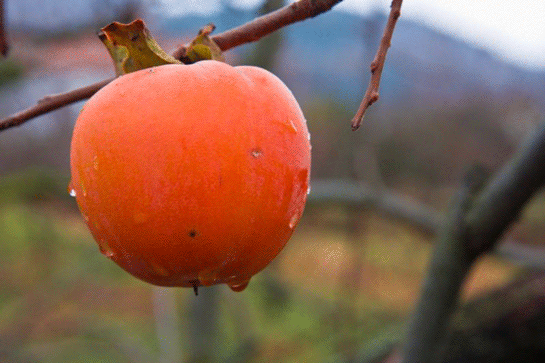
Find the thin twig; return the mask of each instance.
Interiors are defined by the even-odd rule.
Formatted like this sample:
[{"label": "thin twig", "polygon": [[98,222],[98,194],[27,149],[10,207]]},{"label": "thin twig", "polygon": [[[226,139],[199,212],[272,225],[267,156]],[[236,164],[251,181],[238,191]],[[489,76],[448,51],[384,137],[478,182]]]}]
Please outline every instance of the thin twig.
[{"label": "thin twig", "polygon": [[19,125],[31,119],[41,115],[90,97],[100,89],[113,80],[114,79],[109,79],[85,87],[76,89],[72,91],[55,95],[46,96],[40,100],[36,105],[3,119],[0,123],[0,131]]},{"label": "thin twig", "polygon": [[[243,44],[256,41],[262,37],[290,24],[318,15],[329,10],[342,0],[300,0],[269,14],[257,18],[245,24],[217,35],[212,38],[220,47],[224,51]],[[107,80],[89,86],[53,96],[48,96],[36,105],[4,119],[0,121],[0,131],[16,126],[20,125],[33,118],[90,97],[102,87],[112,80]],[[182,46],[174,52],[173,56],[178,59],[185,54],[186,46]]]},{"label": "thin twig", "polygon": [[0,54],[2,54],[2,56],[6,57],[8,53],[9,47],[7,40],[5,28],[4,11],[4,0],[0,0]]},{"label": "thin twig", "polygon": [[381,77],[387,53],[390,46],[393,33],[397,20],[401,14],[401,10],[402,0],[393,0],[391,4],[391,8],[387,23],[383,34],[379,48],[373,61],[370,66],[371,72],[371,78],[367,89],[357,112],[352,121],[352,130],[357,130],[361,124],[366,111],[371,105],[379,99],[379,90]]}]

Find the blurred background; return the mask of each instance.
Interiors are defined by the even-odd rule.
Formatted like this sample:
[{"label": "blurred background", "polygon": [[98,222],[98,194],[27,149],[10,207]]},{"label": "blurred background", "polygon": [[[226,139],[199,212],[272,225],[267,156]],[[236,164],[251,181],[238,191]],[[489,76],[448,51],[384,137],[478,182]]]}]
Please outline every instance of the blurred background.
[{"label": "blurred background", "polygon": [[[0,133],[0,362],[336,362],[371,361],[399,340],[420,288],[432,246],[434,232],[466,169],[478,163],[493,171],[503,164],[544,116],[545,107],[544,6],[522,0],[507,12],[496,2],[486,1],[488,8],[456,8],[446,2],[407,1],[394,34],[382,79],[380,100],[369,109],[360,131],[352,132],[349,126],[369,81],[368,67],[377,49],[389,9],[389,1],[346,0],[334,10],[278,31],[256,43],[226,52],[229,64],[254,64],[271,70],[287,84],[298,100],[307,119],[313,145],[312,188],[305,214],[288,245],[266,270],[257,275],[243,293],[235,293],[223,286],[200,289],[198,298],[188,289],[159,289],[132,278],[100,254],[77,209],[76,203],[68,194],[70,137],[82,101]],[[285,1],[51,0],[6,0],[4,6],[7,35],[11,48],[9,57],[0,61],[0,119],[31,106],[44,96],[71,90],[114,76],[113,64],[95,32],[112,21],[129,22],[141,16],[160,45],[169,52],[190,40],[207,23],[214,22],[217,34],[283,5]],[[515,293],[505,311],[486,303],[525,278],[535,277],[545,265],[545,257],[540,246],[545,229],[543,196],[539,194],[508,233],[509,246],[480,260],[465,287],[462,307],[454,328],[462,337],[502,318],[514,307],[529,303]],[[543,291],[526,317],[544,316],[545,295]],[[481,350],[507,349],[481,342]]]}]

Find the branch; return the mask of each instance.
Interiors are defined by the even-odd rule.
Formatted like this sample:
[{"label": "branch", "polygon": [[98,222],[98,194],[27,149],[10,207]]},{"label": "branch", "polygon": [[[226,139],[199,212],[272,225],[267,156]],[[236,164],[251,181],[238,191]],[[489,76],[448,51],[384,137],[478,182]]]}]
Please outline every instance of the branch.
[{"label": "branch", "polygon": [[375,102],[379,99],[379,90],[381,77],[387,53],[390,46],[393,33],[397,20],[401,14],[401,10],[402,0],[393,0],[391,4],[391,8],[387,23],[384,31],[378,51],[370,67],[371,71],[371,78],[367,89],[357,112],[352,121],[352,130],[354,131],[359,128],[363,120],[366,110]]},{"label": "branch", "polygon": [[[302,21],[328,11],[334,6],[343,0],[300,0],[275,11],[254,19],[247,23],[211,37],[223,52],[233,48],[245,44],[257,41],[263,37],[284,27],[291,24]],[[187,45],[183,45],[174,52],[173,56],[178,59],[182,59],[185,55]]]},{"label": "branch", "polygon": [[[307,200],[308,206],[332,203],[336,203],[353,206],[359,208],[367,208],[417,228],[431,235],[436,235],[444,222],[443,212],[429,206],[415,201],[392,190],[384,189],[378,190],[370,185],[359,182],[337,179],[312,180],[312,189]],[[537,269],[545,269],[545,249],[538,246],[527,245],[511,238],[503,238],[500,244],[496,244],[494,250],[495,254],[521,266]]]},{"label": "branch", "polygon": [[464,216],[479,184],[478,178],[468,177],[452,203],[451,210],[437,237],[437,241],[418,304],[409,327],[404,352],[404,363],[425,363],[437,360],[438,356],[438,348],[442,342],[446,328],[446,322],[456,306],[462,284],[474,260],[473,256],[466,253],[465,243],[468,230]]},{"label": "branch", "polygon": [[68,92],[55,95],[46,96],[40,100],[36,105],[27,109],[10,116],[0,121],[0,131],[19,125],[33,118],[57,109],[90,97],[100,89],[113,80],[114,79],[109,79],[91,85]]},{"label": "branch", "polygon": [[509,226],[519,215],[526,203],[545,183],[545,123],[544,121],[508,162],[471,202],[467,209],[454,208],[440,236],[414,317],[408,331],[407,339],[404,349],[404,362],[417,362],[422,363],[431,362],[436,359],[441,346],[441,333],[445,330],[452,310],[455,305],[464,280],[476,259],[496,246],[499,239]]},{"label": "branch", "polygon": [[388,190],[378,190],[362,183],[358,183],[342,180],[329,179],[312,181],[312,187],[311,192],[308,197],[308,204],[341,203],[345,205],[351,205],[360,208],[369,208],[409,224],[422,230],[427,233],[435,234],[442,221],[442,216],[440,212],[432,208],[417,202],[415,202],[404,196]]},{"label": "branch", "polygon": [[4,0],[0,0],[0,54],[5,57],[7,56],[9,48],[6,36],[5,30],[4,9]]},{"label": "branch", "polygon": [[[220,48],[224,51],[243,44],[256,41],[262,37],[290,24],[318,15],[329,10],[342,0],[300,0],[269,14],[257,18],[245,24],[217,35],[212,38]],[[0,131],[16,126],[20,125],[33,118],[84,99],[91,97],[98,90],[111,81],[110,79],[89,86],[53,96],[48,96],[43,99],[36,105],[4,119],[0,121]],[[182,46],[173,53],[173,56],[178,59],[182,58],[185,54],[186,46]]]}]

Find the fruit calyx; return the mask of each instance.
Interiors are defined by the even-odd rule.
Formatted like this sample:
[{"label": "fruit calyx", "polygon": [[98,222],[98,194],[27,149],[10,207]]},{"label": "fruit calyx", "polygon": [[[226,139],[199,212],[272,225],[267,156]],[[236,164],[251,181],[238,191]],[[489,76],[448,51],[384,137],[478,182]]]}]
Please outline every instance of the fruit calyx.
[{"label": "fruit calyx", "polygon": [[[114,22],[101,29],[98,33],[99,38],[104,44],[113,60],[116,74],[118,76],[151,67],[169,64],[182,64],[182,62],[166,53],[152,37],[143,20],[138,19],[128,24],[123,24],[118,22]],[[218,45],[211,39],[209,35],[215,28],[214,24],[209,24],[200,30],[198,34],[186,49],[184,56],[182,57],[183,63],[194,63],[198,61],[210,59],[224,61],[224,58]]]}]

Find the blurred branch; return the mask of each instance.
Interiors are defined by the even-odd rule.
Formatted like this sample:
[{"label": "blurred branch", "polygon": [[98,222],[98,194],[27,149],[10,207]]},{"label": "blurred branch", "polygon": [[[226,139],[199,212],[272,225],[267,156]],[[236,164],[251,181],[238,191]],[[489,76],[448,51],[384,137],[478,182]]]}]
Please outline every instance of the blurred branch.
[{"label": "blurred branch", "polygon": [[113,80],[114,79],[109,79],[81,88],[79,88],[69,92],[46,96],[40,100],[36,105],[27,109],[12,115],[0,121],[0,131],[19,125],[31,119],[41,115],[63,107],[90,97],[100,89]]},{"label": "blurred branch", "polygon": [[388,50],[390,46],[393,33],[397,20],[401,14],[402,0],[393,0],[391,4],[391,8],[387,23],[378,49],[375,57],[370,66],[371,72],[371,78],[367,89],[357,112],[352,121],[352,130],[357,130],[361,124],[366,111],[371,105],[379,99],[379,90],[381,77]]},{"label": "blurred branch", "polygon": [[4,0],[0,0],[0,54],[5,57],[7,56],[9,48],[7,40],[5,28],[4,11]]},{"label": "blurred branch", "polygon": [[177,309],[176,296],[176,290],[171,288],[152,286],[153,309],[155,320],[157,338],[159,345],[159,362],[163,363],[174,362],[181,362],[182,360],[180,323]]},{"label": "blurred branch", "polygon": [[[264,36],[273,32],[285,26],[313,17],[329,10],[342,0],[300,0],[278,10],[260,17],[240,26],[217,35],[212,38],[220,48],[224,51],[246,43],[257,41]],[[48,96],[41,100],[37,105],[10,116],[0,121],[0,131],[16,126],[20,125],[38,116],[90,97],[105,85],[112,81],[110,79],[89,86],[53,96]],[[182,58],[185,54],[186,46],[182,46],[173,53],[174,58]]]},{"label": "blurred branch", "polygon": [[191,296],[189,305],[187,307],[186,313],[188,317],[187,327],[187,332],[189,340],[189,356],[186,362],[190,363],[211,362],[216,358],[217,350],[214,349],[214,343],[217,337],[218,321],[218,309],[221,299],[221,287],[216,285],[204,288],[199,291],[199,296]]},{"label": "blurred branch", "polygon": [[466,238],[468,231],[464,218],[471,201],[481,183],[471,173],[454,199],[450,212],[437,237],[437,242],[422,290],[419,301],[408,330],[406,343],[404,351],[404,362],[431,362],[438,357],[438,348],[444,337],[446,323],[456,305],[461,286],[476,256],[466,253]]},{"label": "blurred branch", "polygon": [[445,330],[464,280],[476,259],[494,247],[503,233],[519,215],[524,205],[545,183],[545,122],[543,122],[510,160],[482,189],[475,198],[468,199],[473,193],[472,186],[465,183],[457,203],[454,204],[449,216],[441,231],[419,302],[408,331],[406,343],[404,347],[404,362],[416,362],[423,363],[436,361],[441,349],[441,335]]},{"label": "blurred branch", "polygon": [[411,200],[408,198],[392,191],[382,190],[377,190],[364,184],[352,182],[345,180],[334,180],[320,180],[312,181],[312,187],[311,192],[308,197],[308,204],[338,203],[360,207],[374,209],[385,214],[403,221],[423,230],[428,233],[434,234],[440,225],[442,220],[442,216],[440,212],[432,208]]},{"label": "blurred branch", "polygon": [[[379,190],[369,185],[338,179],[312,180],[312,189],[308,199],[308,204],[338,203],[355,207],[372,209],[387,216],[395,218],[434,236],[439,230],[444,219],[442,212],[419,202],[415,201],[392,190]],[[526,267],[545,269],[545,249],[539,247],[526,245],[510,238],[504,238],[501,244],[495,246],[494,253],[513,262]]]}]

